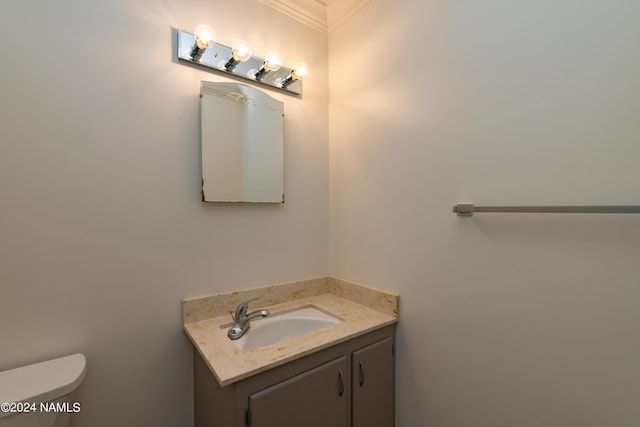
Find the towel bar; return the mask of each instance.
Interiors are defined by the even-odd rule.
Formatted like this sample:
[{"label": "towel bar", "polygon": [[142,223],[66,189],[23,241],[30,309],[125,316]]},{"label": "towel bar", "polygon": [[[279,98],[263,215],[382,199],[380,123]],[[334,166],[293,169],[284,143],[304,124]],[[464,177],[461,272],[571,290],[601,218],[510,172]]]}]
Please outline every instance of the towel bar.
[{"label": "towel bar", "polygon": [[458,204],[453,207],[453,212],[459,216],[463,216],[467,217],[472,216],[474,212],[495,212],[518,213],[585,213],[608,214],[640,214],[640,206],[635,206],[631,205],[625,206],[475,206],[472,204]]}]

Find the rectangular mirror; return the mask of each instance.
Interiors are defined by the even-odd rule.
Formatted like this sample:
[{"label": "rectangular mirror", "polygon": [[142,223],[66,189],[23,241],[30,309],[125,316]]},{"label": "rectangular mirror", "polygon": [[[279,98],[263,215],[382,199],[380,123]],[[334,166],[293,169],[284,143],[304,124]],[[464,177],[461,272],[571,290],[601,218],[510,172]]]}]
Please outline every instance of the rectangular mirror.
[{"label": "rectangular mirror", "polygon": [[201,137],[202,159],[202,201],[213,202],[284,203],[284,104],[255,88],[235,83],[211,82],[201,81]]}]

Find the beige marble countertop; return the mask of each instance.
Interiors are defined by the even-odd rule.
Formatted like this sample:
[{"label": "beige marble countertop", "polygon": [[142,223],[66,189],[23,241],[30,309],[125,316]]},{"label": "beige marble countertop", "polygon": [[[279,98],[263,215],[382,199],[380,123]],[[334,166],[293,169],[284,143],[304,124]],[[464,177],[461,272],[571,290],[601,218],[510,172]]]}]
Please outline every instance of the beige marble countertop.
[{"label": "beige marble countertop", "polygon": [[[398,295],[331,277],[320,278],[250,289],[198,298],[183,300],[183,315],[184,329],[194,345],[220,384],[224,386],[371,331],[397,322],[398,308]],[[250,311],[268,309],[273,316],[310,305],[343,320],[336,325],[260,348],[248,351],[240,350],[227,336],[227,330],[232,322],[228,311],[234,309],[239,302],[256,297],[261,299],[251,304]]]}]

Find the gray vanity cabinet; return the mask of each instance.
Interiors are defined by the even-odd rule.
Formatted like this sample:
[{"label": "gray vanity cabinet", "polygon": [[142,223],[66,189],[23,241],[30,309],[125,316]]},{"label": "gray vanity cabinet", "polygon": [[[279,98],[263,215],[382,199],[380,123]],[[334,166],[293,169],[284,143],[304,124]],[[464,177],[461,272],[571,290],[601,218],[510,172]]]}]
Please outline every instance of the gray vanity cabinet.
[{"label": "gray vanity cabinet", "polygon": [[198,352],[194,352],[194,377],[195,427],[394,427],[395,386],[395,323],[373,331],[247,378],[221,387]]},{"label": "gray vanity cabinet", "polygon": [[252,427],[295,427],[299,426],[312,427],[347,427],[347,407],[349,400],[347,395],[344,375],[347,370],[347,358],[343,356],[275,385],[253,394],[249,398],[249,411],[251,419],[248,424]]},{"label": "gray vanity cabinet", "polygon": [[353,422],[352,427],[386,427],[393,426],[395,417],[394,408],[389,402],[393,402],[395,394],[395,369],[393,340],[391,336],[382,340],[356,351],[352,355],[353,380],[352,385],[352,416]]}]

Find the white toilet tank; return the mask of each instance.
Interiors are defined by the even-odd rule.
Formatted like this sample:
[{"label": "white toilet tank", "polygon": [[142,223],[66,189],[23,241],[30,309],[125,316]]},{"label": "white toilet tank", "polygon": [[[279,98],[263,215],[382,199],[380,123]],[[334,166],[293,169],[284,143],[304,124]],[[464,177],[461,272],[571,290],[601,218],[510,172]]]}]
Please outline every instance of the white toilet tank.
[{"label": "white toilet tank", "polygon": [[75,354],[60,358],[0,372],[0,427],[68,427],[69,415],[81,410],[80,403],[70,401],[72,393],[79,385],[83,381],[86,369],[86,360],[84,354]]}]

